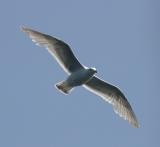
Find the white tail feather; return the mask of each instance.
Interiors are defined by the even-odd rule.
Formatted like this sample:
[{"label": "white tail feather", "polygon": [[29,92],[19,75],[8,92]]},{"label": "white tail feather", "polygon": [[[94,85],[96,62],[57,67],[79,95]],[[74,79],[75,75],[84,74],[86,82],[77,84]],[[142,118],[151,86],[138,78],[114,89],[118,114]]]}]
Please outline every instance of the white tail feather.
[{"label": "white tail feather", "polygon": [[73,87],[71,87],[71,86],[66,83],[68,82],[63,81],[59,83],[58,83],[55,85],[57,89],[64,93],[65,94],[69,94],[71,90]]}]

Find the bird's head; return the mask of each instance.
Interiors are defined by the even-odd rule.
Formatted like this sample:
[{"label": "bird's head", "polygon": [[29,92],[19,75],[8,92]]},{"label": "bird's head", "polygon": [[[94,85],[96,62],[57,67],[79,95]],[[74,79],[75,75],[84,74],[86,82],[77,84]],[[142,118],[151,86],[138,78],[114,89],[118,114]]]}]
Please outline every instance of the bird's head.
[{"label": "bird's head", "polygon": [[88,69],[94,73],[98,73],[97,72],[96,68],[92,67],[90,67],[92,68]]}]

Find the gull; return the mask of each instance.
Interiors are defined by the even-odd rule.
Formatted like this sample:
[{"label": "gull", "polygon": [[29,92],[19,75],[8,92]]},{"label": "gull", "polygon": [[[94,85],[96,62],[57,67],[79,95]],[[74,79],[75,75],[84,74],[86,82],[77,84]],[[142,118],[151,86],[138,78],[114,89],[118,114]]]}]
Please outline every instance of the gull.
[{"label": "gull", "polygon": [[63,81],[56,84],[55,87],[63,93],[65,94],[69,94],[74,88],[78,86],[82,86],[86,89],[95,94],[99,96],[109,103],[112,104],[114,110],[118,115],[126,120],[133,126],[137,128],[139,127],[139,124],[135,114],[131,106],[125,96],[120,90],[120,89],[104,81],[95,75],[97,72],[96,68],[89,68],[81,64],[75,56],[72,51],[70,46],[68,44],[61,40],[51,36],[34,30],[23,26],[21,29],[24,32],[31,38],[33,42],[42,47],[45,47],[49,52],[57,61],[64,70],[68,75],[67,79]]}]

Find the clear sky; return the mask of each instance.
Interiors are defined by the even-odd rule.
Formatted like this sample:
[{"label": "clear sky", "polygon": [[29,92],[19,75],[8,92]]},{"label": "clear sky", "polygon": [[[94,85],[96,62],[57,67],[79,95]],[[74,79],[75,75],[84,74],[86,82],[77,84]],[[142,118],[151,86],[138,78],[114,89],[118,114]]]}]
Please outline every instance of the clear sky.
[{"label": "clear sky", "polygon": [[[159,92],[160,88],[159,84],[160,66],[160,2],[157,0],[80,0],[25,0],[0,0],[0,36],[1,40],[0,59],[0,141],[0,147],[99,147],[160,147],[160,110],[159,108],[160,98]],[[60,38],[70,44],[75,54],[82,63],[87,66],[96,67],[98,71],[98,75],[105,80],[119,87],[125,94],[132,106],[139,120],[141,126],[138,130],[134,128],[114,113],[111,105],[105,102],[99,97],[87,91],[81,87],[76,88],[70,95],[66,96],[61,93],[54,88],[54,84],[65,79],[67,75],[52,57],[46,50],[35,45],[25,34],[19,30],[22,25],[27,26]]]}]

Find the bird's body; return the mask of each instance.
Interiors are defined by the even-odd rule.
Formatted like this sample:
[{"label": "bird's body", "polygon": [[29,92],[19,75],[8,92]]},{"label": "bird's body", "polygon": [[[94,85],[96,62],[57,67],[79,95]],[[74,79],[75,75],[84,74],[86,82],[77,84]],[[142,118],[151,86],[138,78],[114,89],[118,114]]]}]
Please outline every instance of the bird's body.
[{"label": "bird's body", "polygon": [[126,120],[127,120],[135,127],[139,127],[139,124],[135,115],[128,101],[122,92],[116,87],[106,82],[94,75],[97,71],[96,69],[92,68],[87,68],[81,64],[80,63],[74,55],[69,45],[62,41],[56,38],[46,34],[41,33],[37,31],[27,28],[23,27],[22,30],[23,32],[27,33],[32,40],[34,42],[38,45],[46,48],[57,61],[66,72],[69,76],[66,80],[56,84],[56,87],[62,92],[66,94],[68,94],[74,87],[83,85],[86,89],[92,92],[101,97],[106,101],[112,104],[115,111],[117,113]]},{"label": "bird's body", "polygon": [[95,70],[97,69],[91,68],[84,68],[79,70],[78,69],[75,73],[74,71],[71,75],[70,74],[66,80],[57,84],[56,85],[57,88],[66,94],[68,94],[71,89],[77,86],[80,86],[88,82],[93,76],[97,71]]},{"label": "bird's body", "polygon": [[82,69],[77,71],[73,73],[68,77],[66,81],[71,85],[74,86],[82,86],[80,85],[84,84],[92,78],[92,76],[98,71],[91,69],[93,68],[88,68],[90,69]]}]

